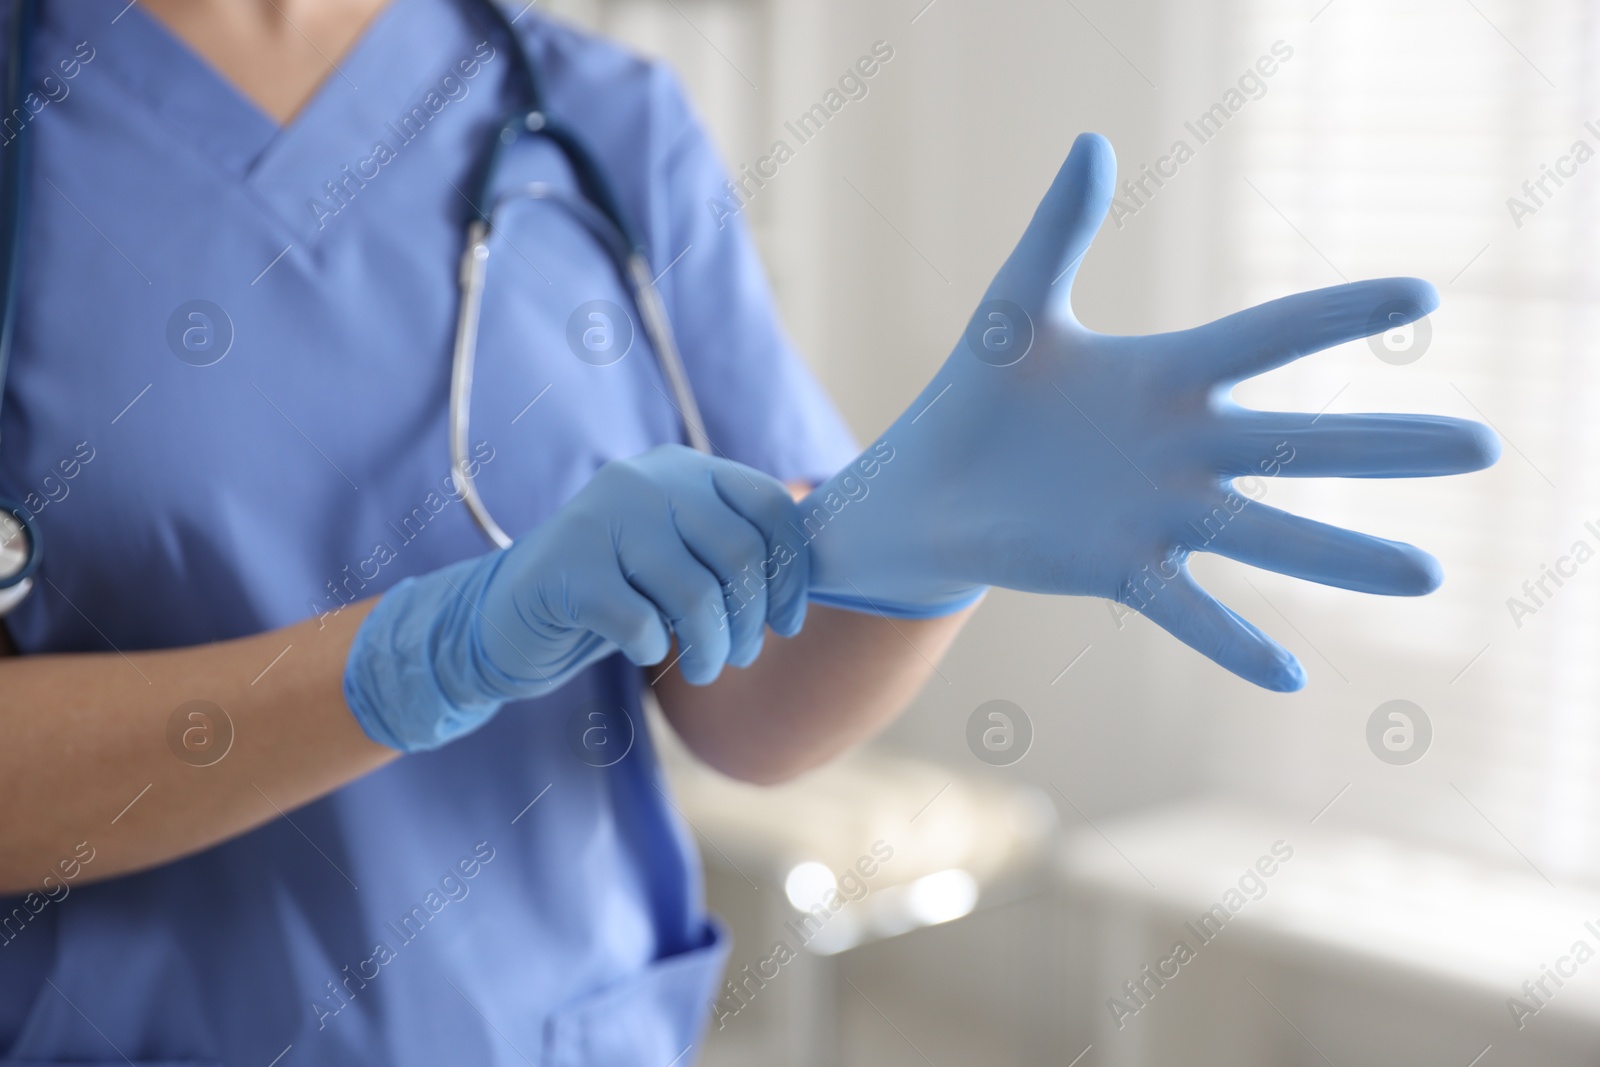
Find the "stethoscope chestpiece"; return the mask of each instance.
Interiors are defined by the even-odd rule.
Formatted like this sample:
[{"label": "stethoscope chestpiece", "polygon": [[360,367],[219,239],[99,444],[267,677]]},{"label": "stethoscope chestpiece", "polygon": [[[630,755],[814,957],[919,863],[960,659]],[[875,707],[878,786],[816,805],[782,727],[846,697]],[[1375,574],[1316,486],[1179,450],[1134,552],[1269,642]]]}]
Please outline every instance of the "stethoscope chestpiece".
[{"label": "stethoscope chestpiece", "polygon": [[33,587],[32,577],[40,563],[42,543],[36,522],[28,509],[7,499],[0,498],[0,616],[7,614],[24,600]]}]

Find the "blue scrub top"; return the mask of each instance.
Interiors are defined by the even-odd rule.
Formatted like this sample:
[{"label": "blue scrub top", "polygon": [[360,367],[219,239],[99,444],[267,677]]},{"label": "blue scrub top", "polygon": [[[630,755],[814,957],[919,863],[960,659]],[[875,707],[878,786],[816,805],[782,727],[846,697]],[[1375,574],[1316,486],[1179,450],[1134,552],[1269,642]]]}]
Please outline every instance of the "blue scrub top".
[{"label": "blue scrub top", "polygon": [[[35,508],[47,547],[38,589],[6,623],[23,653],[193,646],[282,627],[488,548],[448,483],[447,396],[465,196],[483,144],[515,101],[512,52],[474,0],[392,0],[296,119],[280,128],[140,9],[121,0],[49,2],[33,47],[37,95],[28,107],[33,149],[21,313],[1,424],[0,492]],[[703,911],[694,848],[669,805],[639,712],[640,673],[614,656],[545,700],[510,706],[479,732],[436,752],[410,756],[239,838],[149,872],[0,904],[0,1063],[387,1064],[686,1065],[718,983],[726,947]],[[545,77],[550,112],[582,132],[647,241],[711,438],[726,455],[786,479],[824,478],[854,454],[850,436],[784,338],[746,231],[726,211],[725,174],[672,78],[660,67],[529,12],[517,24]],[[574,311],[594,300],[632,307],[595,241],[548,205],[514,204],[496,236],[480,342],[472,436],[483,496],[513,535],[549,517],[604,463],[682,437],[660,370],[641,337],[617,363],[578,359],[567,337]],[[579,760],[568,740],[572,718],[596,700],[630,709],[640,728],[626,759],[603,769]],[[499,186],[572,178],[548,142],[531,140],[508,154]],[[108,820],[81,830],[88,850],[118,832]],[[229,775],[227,758],[195,774]]]}]

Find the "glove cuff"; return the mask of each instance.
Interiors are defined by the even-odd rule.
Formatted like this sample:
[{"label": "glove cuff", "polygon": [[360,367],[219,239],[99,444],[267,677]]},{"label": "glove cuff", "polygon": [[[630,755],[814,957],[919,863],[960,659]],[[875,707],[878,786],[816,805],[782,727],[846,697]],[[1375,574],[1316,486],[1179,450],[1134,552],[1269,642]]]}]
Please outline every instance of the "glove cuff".
[{"label": "glove cuff", "polygon": [[987,594],[989,586],[979,586],[969,593],[950,601],[929,604],[878,599],[813,591],[808,594],[808,602],[855,612],[904,619],[926,619],[949,616],[973,606]]},{"label": "glove cuff", "polygon": [[[457,563],[417,578],[406,578],[386,592],[363,621],[352,644],[342,680],[347,705],[367,736],[378,743],[408,753],[436,748],[483,725],[511,694],[499,692],[483,671],[483,658],[473,646],[475,629],[466,613],[476,614],[483,590],[503,552]],[[465,679],[483,679],[479,687],[462,686]]]}]

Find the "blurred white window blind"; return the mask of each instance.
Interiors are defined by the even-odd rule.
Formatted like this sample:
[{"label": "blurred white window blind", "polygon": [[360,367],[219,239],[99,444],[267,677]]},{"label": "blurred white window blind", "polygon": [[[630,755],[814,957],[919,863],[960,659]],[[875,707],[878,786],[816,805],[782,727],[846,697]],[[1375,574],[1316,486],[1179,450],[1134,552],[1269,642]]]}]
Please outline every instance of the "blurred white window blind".
[{"label": "blurred white window blind", "polygon": [[[1552,877],[1600,878],[1600,306],[1600,85],[1596,0],[1353,0],[1287,5],[1278,0],[1230,0],[1228,53],[1241,71],[1280,38],[1295,48],[1294,57],[1224,133],[1235,171],[1222,186],[1223,275],[1239,278],[1242,305],[1343,280],[1402,273],[1428,277],[1444,296],[1428,350],[1412,364],[1391,366],[1360,342],[1239,391],[1248,404],[1316,411],[1418,410],[1488,419],[1507,443],[1500,466],[1482,475],[1426,482],[1279,482],[1270,490],[1274,504],[1428,547],[1445,561],[1448,582],[1428,602],[1394,606],[1273,577],[1257,582],[1274,606],[1303,627],[1340,676],[1308,654],[1308,663],[1352,713],[1396,696],[1416,700],[1430,712],[1437,736],[1429,761],[1383,779],[1387,789],[1476,825],[1457,834],[1503,851],[1500,834]],[[1517,623],[1506,601],[1514,596],[1533,610]],[[1476,804],[1492,835],[1451,791]],[[1251,612],[1268,629],[1283,629],[1271,613]],[[1594,556],[1581,564],[1571,550],[1582,541]],[[1559,561],[1566,578],[1544,577]]]}]

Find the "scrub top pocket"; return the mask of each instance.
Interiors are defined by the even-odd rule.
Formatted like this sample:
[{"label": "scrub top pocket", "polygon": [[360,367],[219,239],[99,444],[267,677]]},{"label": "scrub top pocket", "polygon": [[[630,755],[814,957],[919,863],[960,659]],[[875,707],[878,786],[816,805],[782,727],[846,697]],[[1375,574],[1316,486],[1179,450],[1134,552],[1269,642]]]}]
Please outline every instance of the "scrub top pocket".
[{"label": "scrub top pocket", "polygon": [[714,921],[707,924],[703,946],[653,962],[647,969],[575,1000],[554,1011],[546,1022],[540,1067],[636,1067],[647,1064],[689,1067],[685,1053],[701,1040],[729,952],[729,937]]}]

